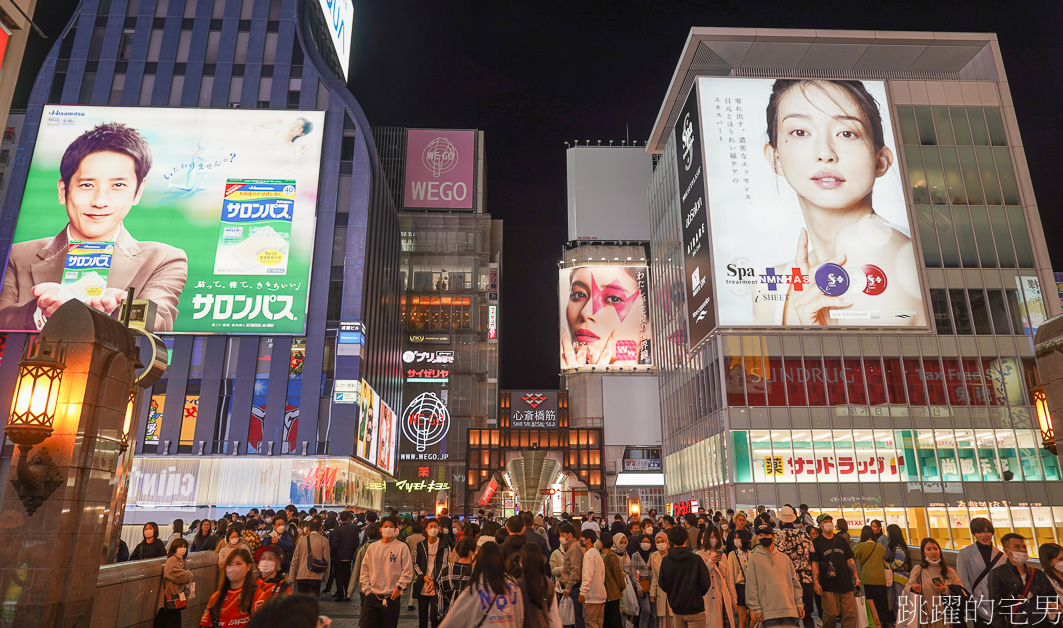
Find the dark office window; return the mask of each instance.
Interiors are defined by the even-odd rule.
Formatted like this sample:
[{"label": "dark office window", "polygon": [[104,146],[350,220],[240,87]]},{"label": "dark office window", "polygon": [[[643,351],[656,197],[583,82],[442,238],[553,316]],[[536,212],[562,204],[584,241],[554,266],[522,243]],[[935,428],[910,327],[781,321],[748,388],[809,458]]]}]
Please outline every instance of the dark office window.
[{"label": "dark office window", "polygon": [[968,298],[970,304],[975,333],[980,335],[991,334],[992,330],[985,295],[982,290],[968,290]]},{"label": "dark office window", "polygon": [[968,335],[972,334],[972,327],[970,318],[967,307],[967,301],[963,290],[955,289],[949,291],[949,297],[952,307],[951,311],[958,335]]},{"label": "dark office window", "polygon": [[946,335],[952,335],[953,331],[952,328],[948,299],[945,290],[939,289],[931,289],[931,295],[932,307],[937,334]]},{"label": "dark office window", "polygon": [[991,316],[992,322],[997,334],[1007,334],[1012,332],[1009,316],[1009,309],[1005,301],[1005,296],[1003,290],[988,290],[988,308]]}]

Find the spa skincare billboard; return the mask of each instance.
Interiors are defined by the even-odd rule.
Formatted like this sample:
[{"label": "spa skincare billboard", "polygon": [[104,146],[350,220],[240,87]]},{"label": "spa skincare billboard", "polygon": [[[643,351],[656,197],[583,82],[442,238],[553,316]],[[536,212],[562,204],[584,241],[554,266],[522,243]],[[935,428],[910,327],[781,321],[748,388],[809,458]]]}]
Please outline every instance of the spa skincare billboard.
[{"label": "spa skincare billboard", "polygon": [[709,228],[720,327],[806,327],[833,326],[926,328],[927,316],[900,171],[899,157],[883,81],[786,79],[700,78],[698,82],[707,179]]},{"label": "spa skincare billboard", "polygon": [[0,293],[0,330],[39,330],[58,306],[74,297],[101,311],[115,315],[128,287],[134,287],[136,299],[150,299],[157,307],[154,331],[186,333],[304,333],[313,246],[324,112],[309,111],[268,111],[97,107],[49,105],[44,109]]},{"label": "spa skincare billboard", "polygon": [[568,268],[559,271],[559,294],[560,358],[562,371],[625,368],[631,370],[650,370],[653,366],[647,292],[648,275],[646,266],[613,266],[603,265]]}]

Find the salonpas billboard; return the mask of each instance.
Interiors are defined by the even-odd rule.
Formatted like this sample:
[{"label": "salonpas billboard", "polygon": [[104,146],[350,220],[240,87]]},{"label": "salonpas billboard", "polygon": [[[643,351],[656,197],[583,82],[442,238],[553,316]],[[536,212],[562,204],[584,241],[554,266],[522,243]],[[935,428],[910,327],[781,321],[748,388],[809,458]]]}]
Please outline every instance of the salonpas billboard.
[{"label": "salonpas billboard", "polygon": [[708,196],[708,218],[719,326],[806,327],[831,326],[884,327],[926,327],[927,317],[902,181],[900,164],[884,82],[785,79],[699,78],[698,83]]},{"label": "salonpas billboard", "polygon": [[313,241],[324,112],[47,106],[43,114],[0,294],[0,330],[39,330],[60,304],[74,298],[114,316],[130,286],[138,299],[150,299],[157,307],[154,331],[194,333],[304,333]]}]

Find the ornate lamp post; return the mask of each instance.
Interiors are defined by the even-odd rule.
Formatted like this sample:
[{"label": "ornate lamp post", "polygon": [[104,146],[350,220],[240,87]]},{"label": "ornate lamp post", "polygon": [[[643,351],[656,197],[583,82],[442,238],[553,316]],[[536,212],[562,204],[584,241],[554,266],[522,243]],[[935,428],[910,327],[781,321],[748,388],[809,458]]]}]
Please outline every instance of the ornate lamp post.
[{"label": "ornate lamp post", "polygon": [[1031,391],[1036,411],[1043,447],[1047,450],[1054,454],[1058,454],[1051,415],[1048,408],[1047,398],[1045,393],[1043,387],[1032,388]]},{"label": "ornate lamp post", "polygon": [[26,345],[19,367],[19,374],[14,393],[11,411],[5,431],[7,437],[19,448],[19,459],[12,482],[19,498],[29,515],[33,514],[55,489],[62,484],[63,479],[46,448],[42,448],[30,459],[31,450],[52,434],[59,393],[65,368],[65,350],[61,343],[49,343],[37,336]]}]

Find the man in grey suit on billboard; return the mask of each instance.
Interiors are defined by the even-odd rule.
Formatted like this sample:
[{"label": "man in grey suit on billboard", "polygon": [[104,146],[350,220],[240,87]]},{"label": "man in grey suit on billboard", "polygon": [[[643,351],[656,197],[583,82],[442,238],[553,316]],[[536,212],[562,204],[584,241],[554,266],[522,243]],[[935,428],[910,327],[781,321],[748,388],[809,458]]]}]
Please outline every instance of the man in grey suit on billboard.
[{"label": "man in grey suit on billboard", "polygon": [[59,289],[70,241],[114,242],[107,287],[99,295],[86,299],[86,304],[104,313],[113,314],[125,296],[127,287],[134,287],[136,299],[151,299],[157,306],[155,331],[171,331],[176,317],[178,300],[187,280],[188,263],[185,251],[163,243],[135,240],[123,226],[123,220],[140,200],[144,190],[144,180],[152,164],[151,147],[138,131],[119,123],[105,123],[85,132],[69,145],[61,160],[57,200],[66,207],[69,223],[55,236],[13,244],[0,292],[0,330],[38,330],[51,314],[71,296]]}]

